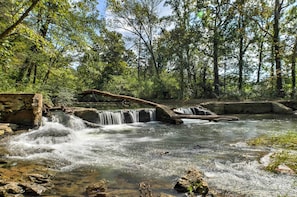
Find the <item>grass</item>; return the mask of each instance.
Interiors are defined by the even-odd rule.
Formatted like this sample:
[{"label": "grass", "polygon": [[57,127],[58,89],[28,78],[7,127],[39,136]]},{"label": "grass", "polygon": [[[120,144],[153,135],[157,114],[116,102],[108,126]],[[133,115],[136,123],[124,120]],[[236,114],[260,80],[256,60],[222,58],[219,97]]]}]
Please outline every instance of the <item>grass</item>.
[{"label": "grass", "polygon": [[297,151],[297,132],[293,132],[291,131],[284,134],[272,136],[261,136],[257,138],[253,139],[248,142],[249,145],[258,146],[265,146],[282,149],[282,151],[275,153],[271,156],[271,160],[270,164],[266,167],[266,170],[273,172],[278,172],[277,167],[282,164],[287,166],[291,169],[296,173],[297,173],[297,155],[295,151]]}]

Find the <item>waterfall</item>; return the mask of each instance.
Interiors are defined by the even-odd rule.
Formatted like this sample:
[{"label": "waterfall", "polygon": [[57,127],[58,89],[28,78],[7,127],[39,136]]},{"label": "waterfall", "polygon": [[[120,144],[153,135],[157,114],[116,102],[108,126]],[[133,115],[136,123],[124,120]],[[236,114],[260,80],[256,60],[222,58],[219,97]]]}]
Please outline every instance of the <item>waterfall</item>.
[{"label": "waterfall", "polygon": [[189,114],[192,115],[196,113],[193,113],[192,108],[178,108],[173,110],[179,113],[185,114]]},{"label": "waterfall", "polygon": [[155,109],[143,109],[139,110],[130,110],[110,111],[100,111],[98,112],[99,118],[97,122],[98,124],[107,125],[126,124],[132,123],[143,122],[155,121],[156,119],[156,114]]},{"label": "waterfall", "polygon": [[[66,113],[59,111],[55,111],[57,112],[53,112],[51,118],[51,122],[61,123],[63,125],[74,130],[80,130],[86,128],[86,125],[85,125],[83,120],[73,115],[65,114]],[[46,123],[47,121],[48,120],[43,120],[43,125],[45,121]]]},{"label": "waterfall", "polygon": [[179,113],[193,115],[209,115],[213,114],[212,112],[207,109],[200,106],[195,106],[197,107],[180,108],[174,109],[174,111]]},{"label": "waterfall", "polygon": [[98,123],[104,125],[116,124],[120,124],[124,123],[123,113],[119,112],[103,111],[101,112],[99,112],[99,118]]}]

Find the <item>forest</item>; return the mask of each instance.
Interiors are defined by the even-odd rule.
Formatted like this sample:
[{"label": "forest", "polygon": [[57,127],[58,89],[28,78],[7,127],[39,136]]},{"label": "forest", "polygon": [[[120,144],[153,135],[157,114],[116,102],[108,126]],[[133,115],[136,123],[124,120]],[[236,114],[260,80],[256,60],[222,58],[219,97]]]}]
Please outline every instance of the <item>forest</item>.
[{"label": "forest", "polygon": [[49,99],[55,98],[68,102],[73,101],[78,93],[88,89],[95,89],[143,98],[154,99],[251,99],[256,100],[285,98],[290,99],[296,98],[297,21],[297,4],[295,0],[107,0],[106,13],[100,13],[98,7],[102,4],[102,0],[0,0],[0,93],[24,93],[39,92]]}]

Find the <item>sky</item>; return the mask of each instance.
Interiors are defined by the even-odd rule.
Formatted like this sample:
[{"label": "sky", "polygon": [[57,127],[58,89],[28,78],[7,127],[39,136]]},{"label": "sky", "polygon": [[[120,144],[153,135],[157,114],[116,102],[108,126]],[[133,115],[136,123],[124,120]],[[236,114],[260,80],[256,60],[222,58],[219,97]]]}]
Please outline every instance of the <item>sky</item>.
[{"label": "sky", "polygon": [[[106,1],[108,0],[96,0],[98,1],[98,5],[97,7],[99,11],[101,17],[104,18],[106,17],[106,8],[107,4]],[[160,16],[163,16],[170,15],[171,11],[172,10],[168,7],[164,7],[162,6],[159,8],[160,12]]]},{"label": "sky", "polygon": [[97,7],[99,11],[101,17],[104,18],[106,15],[105,11],[106,13],[106,0],[98,0],[98,7]]}]

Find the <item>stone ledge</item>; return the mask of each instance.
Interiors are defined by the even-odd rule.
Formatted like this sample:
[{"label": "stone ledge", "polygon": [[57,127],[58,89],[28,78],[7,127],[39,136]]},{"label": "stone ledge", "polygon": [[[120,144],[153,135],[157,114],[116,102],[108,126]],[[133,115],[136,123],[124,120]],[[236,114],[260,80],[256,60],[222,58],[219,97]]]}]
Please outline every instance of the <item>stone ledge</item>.
[{"label": "stone ledge", "polygon": [[0,123],[12,123],[20,126],[21,127],[31,128],[40,126],[42,118],[42,95],[40,94],[0,94]]},{"label": "stone ledge", "polygon": [[200,105],[212,111],[213,111],[218,114],[270,114],[268,113],[277,114],[293,114],[293,110],[290,108],[284,105],[279,102],[267,101],[262,101],[256,102],[250,101],[246,101],[244,102],[211,102],[203,103]]}]

